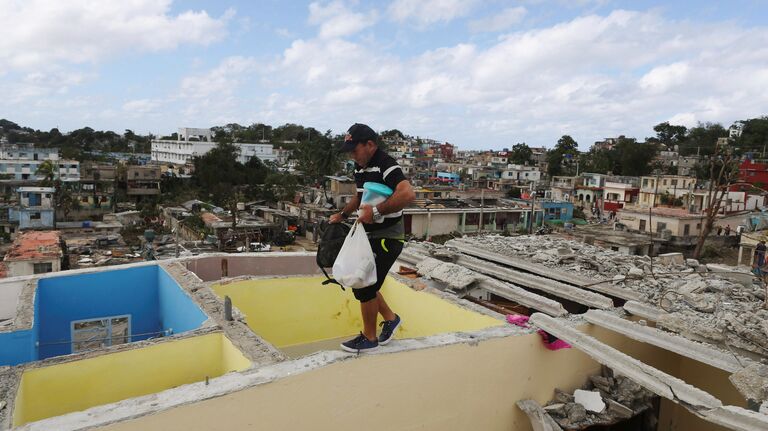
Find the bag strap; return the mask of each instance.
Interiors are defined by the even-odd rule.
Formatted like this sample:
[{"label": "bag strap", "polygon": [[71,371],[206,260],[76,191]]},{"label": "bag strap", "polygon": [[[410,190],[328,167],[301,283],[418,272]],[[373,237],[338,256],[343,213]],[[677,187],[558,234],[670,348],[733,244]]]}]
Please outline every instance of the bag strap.
[{"label": "bag strap", "polygon": [[321,270],[326,277],[328,279],[324,281],[323,280],[322,285],[333,284],[337,284],[344,292],[345,290],[344,286],[343,286],[333,278],[329,276],[324,268],[320,267]]}]

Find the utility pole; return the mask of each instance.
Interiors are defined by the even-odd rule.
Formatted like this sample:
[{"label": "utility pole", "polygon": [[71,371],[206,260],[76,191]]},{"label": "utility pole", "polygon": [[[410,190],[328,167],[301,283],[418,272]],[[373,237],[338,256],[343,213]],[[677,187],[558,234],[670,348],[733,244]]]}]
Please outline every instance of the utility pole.
[{"label": "utility pole", "polygon": [[535,190],[532,183],[531,185],[531,208],[530,215],[529,234],[532,234],[535,221],[535,197],[536,199]]},{"label": "utility pole", "polygon": [[479,230],[481,234],[484,228],[484,189],[481,189],[481,197],[480,218],[480,228]]}]

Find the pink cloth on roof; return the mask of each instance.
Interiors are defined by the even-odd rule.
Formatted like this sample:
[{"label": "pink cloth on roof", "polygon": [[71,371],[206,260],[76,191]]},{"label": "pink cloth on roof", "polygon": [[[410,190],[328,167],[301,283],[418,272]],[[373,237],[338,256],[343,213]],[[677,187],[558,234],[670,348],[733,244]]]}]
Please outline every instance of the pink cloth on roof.
[{"label": "pink cloth on roof", "polygon": [[[554,351],[566,348],[571,348],[572,346],[564,340],[558,339],[551,342],[548,340],[550,339],[549,334],[540,329],[537,332],[541,338],[545,348]],[[507,315],[506,320],[510,323],[521,327],[528,328],[528,324],[529,316],[519,315]]]}]

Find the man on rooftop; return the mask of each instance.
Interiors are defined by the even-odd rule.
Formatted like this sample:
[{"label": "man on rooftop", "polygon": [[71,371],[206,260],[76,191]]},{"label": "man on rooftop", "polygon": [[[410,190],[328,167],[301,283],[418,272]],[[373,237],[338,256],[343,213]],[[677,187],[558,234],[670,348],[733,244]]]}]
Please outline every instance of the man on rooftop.
[{"label": "man on rooftop", "polygon": [[[392,311],[379,291],[389,270],[402,251],[404,240],[404,230],[402,210],[415,199],[415,194],[411,185],[394,159],[379,148],[377,143],[378,135],[367,125],[356,123],[350,127],[341,148],[341,152],[348,152],[355,163],[354,175],[358,193],[345,206],[341,212],[331,216],[329,222],[340,223],[358,209],[358,221],[364,225],[375,257],[377,276],[376,283],[365,288],[352,290],[356,298],[360,301],[362,319],[364,328],[360,335],[340,345],[342,349],[352,352],[369,351],[390,342],[401,321],[400,316]],[[376,205],[361,204],[364,187],[366,182],[384,185],[393,191],[387,199]],[[383,317],[381,334],[376,335],[376,322],[378,313]]]}]

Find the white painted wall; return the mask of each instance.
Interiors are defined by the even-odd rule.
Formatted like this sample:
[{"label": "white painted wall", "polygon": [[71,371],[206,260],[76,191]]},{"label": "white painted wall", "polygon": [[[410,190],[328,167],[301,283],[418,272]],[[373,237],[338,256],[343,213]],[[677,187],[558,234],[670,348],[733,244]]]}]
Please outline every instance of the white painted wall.
[{"label": "white painted wall", "polygon": [[8,276],[11,277],[26,275],[34,275],[34,263],[44,263],[48,262],[52,263],[52,272],[57,272],[61,270],[60,265],[60,258],[52,258],[50,259],[45,259],[30,261],[16,261],[6,262],[8,269]]},{"label": "white painted wall", "polygon": [[6,281],[4,282],[0,282],[0,320],[9,319],[13,319],[16,314],[16,310],[20,293],[26,281]]}]

